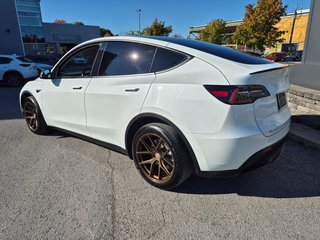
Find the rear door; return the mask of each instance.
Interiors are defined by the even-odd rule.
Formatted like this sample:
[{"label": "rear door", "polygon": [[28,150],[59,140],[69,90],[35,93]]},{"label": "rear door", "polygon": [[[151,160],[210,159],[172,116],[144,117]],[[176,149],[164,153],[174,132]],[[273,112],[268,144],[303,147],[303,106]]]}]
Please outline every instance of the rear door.
[{"label": "rear door", "polygon": [[[43,106],[42,108],[47,124],[84,135],[89,135],[86,125],[86,116],[84,100],[84,94],[91,79],[91,73],[100,44],[96,44],[87,46],[77,51],[56,67],[53,72],[54,78],[42,81],[44,82],[42,93],[42,100]],[[76,60],[80,57],[85,60],[81,62]]]},{"label": "rear door", "polygon": [[124,137],[127,125],[133,117],[140,113],[141,108],[151,85],[155,78],[155,74],[150,72],[152,62],[156,48],[152,46],[137,43],[117,41],[110,41],[106,43],[101,56],[101,61],[97,76],[93,76],[86,92],[85,97],[85,101],[87,117],[87,126],[93,138],[119,146],[124,147]]}]

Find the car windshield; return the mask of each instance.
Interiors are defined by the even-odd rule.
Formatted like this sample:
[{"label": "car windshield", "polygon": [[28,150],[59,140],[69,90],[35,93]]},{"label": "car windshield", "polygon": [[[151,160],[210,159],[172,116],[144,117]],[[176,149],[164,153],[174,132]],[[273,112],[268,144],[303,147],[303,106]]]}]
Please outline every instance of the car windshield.
[{"label": "car windshield", "polygon": [[225,59],[241,63],[248,64],[270,64],[270,62],[261,58],[255,57],[230,48],[210,43],[195,40],[164,37],[146,37],[149,38],[155,39],[157,40],[161,40],[188,47],[208,53]]},{"label": "car windshield", "polygon": [[25,57],[17,57],[17,59],[23,62],[31,63],[32,61]]}]

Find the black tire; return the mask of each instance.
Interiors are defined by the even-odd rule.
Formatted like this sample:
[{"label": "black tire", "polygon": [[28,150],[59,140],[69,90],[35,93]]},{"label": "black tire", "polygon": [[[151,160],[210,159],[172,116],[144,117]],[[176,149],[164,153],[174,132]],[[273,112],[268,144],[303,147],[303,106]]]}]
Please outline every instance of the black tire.
[{"label": "black tire", "polygon": [[36,100],[33,96],[28,96],[24,101],[22,107],[23,105],[23,113],[28,127],[33,133],[41,135],[47,134],[49,132],[49,128],[46,123],[43,117],[42,113]]},{"label": "black tire", "polygon": [[9,72],[5,74],[4,78],[5,82],[9,85],[7,86],[14,87],[18,87],[22,85],[23,79],[22,75],[20,73],[16,72]]},{"label": "black tire", "polygon": [[156,187],[167,190],[175,188],[187,179],[193,173],[193,167],[188,153],[184,144],[173,127],[160,123],[152,123],[142,126],[136,133],[133,139],[132,148],[134,162],[141,175],[147,182]]}]

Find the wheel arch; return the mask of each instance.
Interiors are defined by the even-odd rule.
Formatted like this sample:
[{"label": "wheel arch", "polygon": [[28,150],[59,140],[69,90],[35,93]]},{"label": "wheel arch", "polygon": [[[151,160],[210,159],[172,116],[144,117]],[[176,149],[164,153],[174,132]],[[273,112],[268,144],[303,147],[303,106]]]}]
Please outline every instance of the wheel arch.
[{"label": "wheel arch", "polygon": [[23,114],[23,104],[26,98],[30,97],[30,96],[34,97],[35,100],[37,105],[38,105],[41,110],[39,99],[40,101],[39,96],[36,96],[35,94],[28,90],[22,90],[21,94],[20,92],[20,97],[19,102],[21,111]]},{"label": "wheel arch", "polygon": [[6,76],[11,73],[15,73],[19,74],[23,79],[23,74],[20,72],[16,70],[10,70],[6,71],[3,75],[3,80],[6,80]]},{"label": "wheel arch", "polygon": [[20,106],[22,110],[22,107],[23,103],[27,97],[32,96],[34,95],[30,92],[25,90],[25,91],[22,92],[20,98]]},{"label": "wheel arch", "polygon": [[187,139],[182,132],[173,122],[162,116],[157,114],[151,113],[142,113],[133,118],[128,125],[128,126],[125,133],[125,145],[127,152],[128,156],[132,159],[133,159],[133,155],[131,147],[134,135],[139,128],[147,124],[152,123],[163,123],[168,125],[174,128],[183,142],[191,158],[193,165],[194,168],[197,173],[200,172],[200,169],[194,152],[192,148]]}]

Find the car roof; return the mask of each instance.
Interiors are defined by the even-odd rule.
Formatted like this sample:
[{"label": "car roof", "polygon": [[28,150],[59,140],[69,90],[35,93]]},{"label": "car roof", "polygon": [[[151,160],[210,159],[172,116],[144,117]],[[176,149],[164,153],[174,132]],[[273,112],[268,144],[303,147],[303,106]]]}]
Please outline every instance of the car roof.
[{"label": "car roof", "polygon": [[114,36],[112,37],[100,38],[88,41],[86,43],[94,42],[113,41],[128,41],[146,43],[158,45],[163,46],[169,46],[177,45],[199,51],[219,57],[228,60],[240,63],[247,64],[269,64],[270,62],[261,58],[254,57],[231,48],[225,47],[218,45],[201,41],[194,40],[188,39],[178,38],[159,36]]},{"label": "car roof", "polygon": [[15,59],[19,57],[23,57],[25,56],[13,54],[9,55],[11,54],[0,54],[0,57],[5,57],[13,59]]},{"label": "car roof", "polygon": [[0,57],[4,57],[13,59],[14,58],[17,56],[11,55],[0,54]]}]

